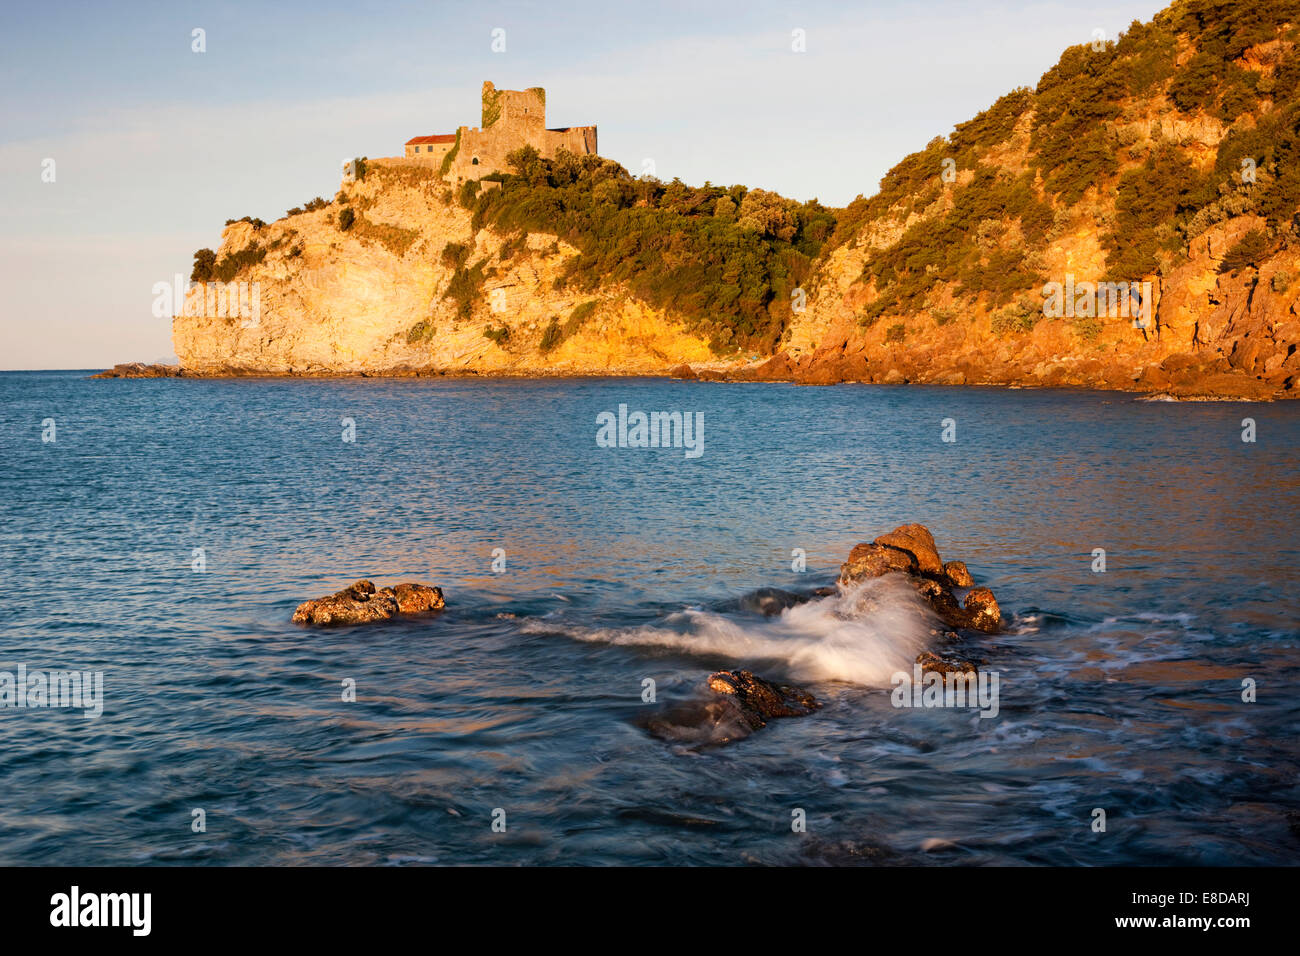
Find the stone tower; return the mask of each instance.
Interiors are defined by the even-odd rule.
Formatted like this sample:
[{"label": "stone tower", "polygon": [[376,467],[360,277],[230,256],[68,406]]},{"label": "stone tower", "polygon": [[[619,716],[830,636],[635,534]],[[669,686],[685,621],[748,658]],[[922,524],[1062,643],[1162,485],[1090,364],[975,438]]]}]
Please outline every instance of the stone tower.
[{"label": "stone tower", "polygon": [[486,131],[500,124],[525,139],[542,134],[545,130],[545,91],[540,86],[521,91],[497,89],[491,81],[485,81],[482,88],[481,130]]}]

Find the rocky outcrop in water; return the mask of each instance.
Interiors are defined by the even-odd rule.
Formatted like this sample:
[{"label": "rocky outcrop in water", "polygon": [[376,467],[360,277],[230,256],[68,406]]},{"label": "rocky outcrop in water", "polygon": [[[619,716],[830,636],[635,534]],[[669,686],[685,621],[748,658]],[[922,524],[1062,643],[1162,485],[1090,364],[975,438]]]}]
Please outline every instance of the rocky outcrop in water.
[{"label": "rocky outcrop in water", "polygon": [[726,697],[738,710],[745,722],[753,729],[759,729],[766,725],[767,720],[779,717],[805,716],[821,706],[813,696],[800,688],[789,685],[773,684],[745,670],[715,672],[708,677],[708,685],[711,690]]},{"label": "rocky outcrop in water", "polygon": [[322,626],[340,626],[368,623],[391,619],[400,615],[408,615],[443,609],[445,602],[440,588],[419,583],[403,583],[376,590],[374,583],[363,579],[332,595],[304,602],[296,610],[292,618],[293,622]]},{"label": "rocky outcrop in water", "polygon": [[137,362],[117,364],[112,368],[96,374],[90,377],[99,379],[116,378],[149,378],[182,377],[182,370],[179,365],[155,364],[148,364]]},{"label": "rocky outcrop in water", "polygon": [[707,746],[722,744],[742,739],[765,726],[770,719],[808,715],[821,706],[813,695],[795,686],[772,683],[745,670],[715,672],[707,679],[708,695],[676,706],[645,721],[644,726],[651,733],[661,738],[682,743]]},{"label": "rocky outcrop in water", "polygon": [[942,675],[953,674],[976,674],[983,662],[946,651],[942,653],[937,653],[926,651],[917,656],[916,663],[921,665],[922,673],[935,672]]},{"label": "rocky outcrop in water", "polygon": [[[843,586],[893,573],[906,575],[938,617],[950,627],[993,633],[1001,627],[1000,608],[992,591],[984,587],[971,587],[975,583],[964,563],[959,561],[942,562],[931,532],[920,523],[901,526],[869,543],[861,543],[854,547],[841,569],[839,584]],[[953,589],[968,589],[960,603]]]}]

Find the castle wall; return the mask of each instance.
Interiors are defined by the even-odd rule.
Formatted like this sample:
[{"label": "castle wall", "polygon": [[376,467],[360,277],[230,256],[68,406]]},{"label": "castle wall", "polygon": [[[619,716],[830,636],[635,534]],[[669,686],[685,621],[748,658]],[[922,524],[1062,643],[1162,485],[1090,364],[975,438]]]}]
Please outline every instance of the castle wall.
[{"label": "castle wall", "polygon": [[[524,91],[498,90],[490,81],[483,84],[481,127],[461,126],[458,131],[460,145],[449,170],[454,178],[477,179],[491,172],[508,171],[506,156],[525,145],[533,146],[544,158],[552,159],[561,147],[579,155],[595,154],[597,150],[596,126],[589,126],[549,129],[545,127],[546,105],[545,91],[537,86]],[[444,159],[455,147],[455,142],[430,144],[406,144],[404,160],[440,169]]]},{"label": "castle wall", "polygon": [[553,159],[557,150],[563,147],[578,155],[596,154],[596,126],[574,127],[563,130],[549,130],[534,127],[516,128],[504,121],[499,121],[488,130],[465,127],[460,128],[461,147],[452,165],[452,171],[462,178],[478,178],[492,171],[508,171],[506,159],[508,154],[525,145],[532,145],[544,158]]}]

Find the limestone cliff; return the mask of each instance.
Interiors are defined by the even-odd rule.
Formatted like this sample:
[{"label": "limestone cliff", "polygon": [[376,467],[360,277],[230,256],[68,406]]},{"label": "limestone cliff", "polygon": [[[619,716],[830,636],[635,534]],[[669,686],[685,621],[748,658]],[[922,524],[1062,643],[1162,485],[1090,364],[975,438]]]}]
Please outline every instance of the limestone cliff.
[{"label": "limestone cliff", "polygon": [[[346,183],[333,204],[267,224],[236,221],[224,228],[218,259],[255,248],[260,260],[238,271],[238,281],[258,284],[257,315],[217,315],[203,304],[208,286],[200,282],[191,289],[185,311],[173,321],[173,342],[182,367],[190,375],[267,374],[271,375],[484,373],[489,374],[633,374],[662,372],[675,363],[705,361],[712,357],[706,341],[685,331],[680,323],[612,286],[591,294],[557,290],[554,283],[574,249],[552,236],[534,233],[517,243],[488,229],[472,229],[470,213],[453,201],[451,187],[427,167],[383,159],[368,161],[364,180]],[[467,247],[467,260],[480,266],[482,281],[465,315],[447,292],[457,270],[441,256],[448,245]],[[343,209],[353,209],[353,223],[344,231],[339,221]]]}]

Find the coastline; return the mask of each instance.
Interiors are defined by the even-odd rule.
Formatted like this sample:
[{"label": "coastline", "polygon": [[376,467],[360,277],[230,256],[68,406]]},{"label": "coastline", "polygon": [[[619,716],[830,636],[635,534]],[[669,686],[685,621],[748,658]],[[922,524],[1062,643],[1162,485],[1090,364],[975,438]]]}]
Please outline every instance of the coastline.
[{"label": "coastline", "polygon": [[1134,396],[1137,401],[1208,402],[1270,402],[1297,398],[1295,390],[1273,389],[1260,379],[1225,375],[1216,388],[1155,382],[1128,386],[1104,381],[1023,381],[986,379],[974,381],[884,380],[887,376],[827,380],[818,368],[806,373],[774,374],[767,368],[774,360],[770,359],[762,364],[724,367],[679,365],[662,372],[634,371],[589,371],[538,369],[483,370],[402,367],[378,371],[315,370],[283,372],[238,368],[214,370],[194,370],[176,366],[126,362],[88,377],[94,379],[149,379],[153,378],[224,379],[418,379],[422,378],[550,380],[563,379],[588,380],[655,378],[730,384],[785,384],[813,387],[839,385],[912,386],[1104,391]]}]

